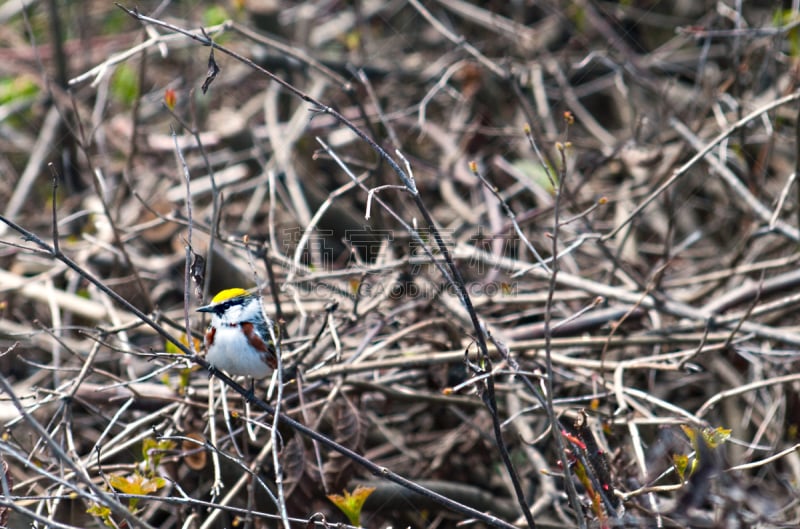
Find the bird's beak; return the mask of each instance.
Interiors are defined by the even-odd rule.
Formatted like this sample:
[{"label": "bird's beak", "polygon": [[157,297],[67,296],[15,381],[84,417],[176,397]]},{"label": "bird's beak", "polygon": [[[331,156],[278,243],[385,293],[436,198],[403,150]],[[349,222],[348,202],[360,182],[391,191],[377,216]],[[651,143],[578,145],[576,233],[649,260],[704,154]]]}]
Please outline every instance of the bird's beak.
[{"label": "bird's beak", "polygon": [[196,309],[197,312],[204,312],[209,313],[214,311],[213,306],[211,305],[205,305],[207,306],[203,306]]}]

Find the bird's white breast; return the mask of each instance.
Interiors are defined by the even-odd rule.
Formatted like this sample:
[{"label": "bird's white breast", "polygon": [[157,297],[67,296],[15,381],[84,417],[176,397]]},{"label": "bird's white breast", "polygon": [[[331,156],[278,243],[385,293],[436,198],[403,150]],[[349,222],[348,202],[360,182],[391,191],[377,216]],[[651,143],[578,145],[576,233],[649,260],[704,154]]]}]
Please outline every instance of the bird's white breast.
[{"label": "bird's white breast", "polygon": [[207,352],[206,358],[208,362],[216,368],[223,370],[233,375],[243,375],[255,378],[264,378],[270,374],[272,370],[264,361],[260,352],[254,349],[249,343],[242,330],[240,325],[221,324],[216,326],[216,331],[214,335],[214,342]]}]

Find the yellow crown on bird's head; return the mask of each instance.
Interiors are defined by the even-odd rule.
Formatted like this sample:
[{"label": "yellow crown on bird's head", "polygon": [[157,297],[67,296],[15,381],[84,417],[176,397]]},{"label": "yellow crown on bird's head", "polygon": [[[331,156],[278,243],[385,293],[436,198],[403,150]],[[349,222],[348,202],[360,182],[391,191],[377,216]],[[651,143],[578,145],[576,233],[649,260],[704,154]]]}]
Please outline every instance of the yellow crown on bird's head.
[{"label": "yellow crown on bird's head", "polygon": [[195,309],[199,312],[222,314],[226,312],[230,307],[238,305],[244,305],[253,299],[257,299],[257,295],[253,292],[240,288],[231,288],[218,292],[212,299],[209,304]]},{"label": "yellow crown on bird's head", "polygon": [[231,289],[226,289],[219,292],[212,298],[210,304],[215,304],[223,302],[237,297],[246,296],[251,294],[250,292],[244,289],[240,288],[229,288]]}]

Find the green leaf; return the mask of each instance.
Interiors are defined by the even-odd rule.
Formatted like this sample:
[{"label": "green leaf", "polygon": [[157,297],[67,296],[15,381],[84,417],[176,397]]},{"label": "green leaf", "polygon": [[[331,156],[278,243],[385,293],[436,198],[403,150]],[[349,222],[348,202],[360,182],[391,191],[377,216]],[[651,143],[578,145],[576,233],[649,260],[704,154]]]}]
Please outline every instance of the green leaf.
[{"label": "green leaf", "polygon": [[135,70],[129,64],[121,64],[117,68],[112,77],[111,84],[111,91],[114,97],[120,102],[128,106],[132,105],[139,95],[139,89],[138,76]]},{"label": "green leaf", "polygon": [[102,519],[104,524],[109,527],[116,527],[116,524],[112,521],[111,516],[111,511],[109,507],[98,505],[100,504],[93,504],[86,512],[92,516],[96,516]]},{"label": "green leaf", "polygon": [[689,464],[689,459],[687,455],[679,454],[672,455],[673,463],[682,483],[685,479],[686,471]]},{"label": "green leaf", "polygon": [[703,428],[703,437],[708,446],[712,448],[716,448],[718,447],[730,438],[732,430],[720,427],[712,428]]},{"label": "green leaf", "polygon": [[[512,164],[517,170],[524,174],[537,186],[543,189],[551,195],[555,192],[551,178],[557,178],[557,173],[549,165],[546,170],[541,163],[525,159],[519,159]],[[548,176],[548,169],[550,173]]]},{"label": "green leaf", "polygon": [[39,88],[29,76],[23,75],[13,77],[0,79],[0,105],[2,105],[32,98],[39,92]]},{"label": "green leaf", "polygon": [[375,489],[374,487],[364,487],[360,485],[351,493],[345,490],[343,495],[332,494],[327,496],[347,517],[352,525],[360,526],[360,516],[364,503],[369,496]]},{"label": "green leaf", "polygon": [[109,477],[109,484],[116,490],[125,494],[134,494],[139,495],[144,494],[141,484],[143,477],[138,474],[133,474],[128,476],[118,475],[113,475]]},{"label": "green leaf", "polygon": [[[774,12],[773,19],[773,24],[778,27],[788,25],[796,21],[797,14],[790,9],[783,10],[779,9]],[[786,34],[786,38],[789,42],[790,56],[795,57],[800,56],[800,32],[797,27],[790,29]]]},{"label": "green leaf", "polygon": [[151,438],[148,438],[143,441],[142,450],[143,460],[145,463],[145,471],[148,476],[154,476],[155,470],[159,465],[164,456],[167,451],[174,449],[176,444],[172,441],[168,440],[161,440],[157,441]]},{"label": "green leaf", "polygon": [[223,6],[217,4],[206,9],[203,14],[203,22],[204,26],[213,26],[221,24],[230,18],[227,12]]}]

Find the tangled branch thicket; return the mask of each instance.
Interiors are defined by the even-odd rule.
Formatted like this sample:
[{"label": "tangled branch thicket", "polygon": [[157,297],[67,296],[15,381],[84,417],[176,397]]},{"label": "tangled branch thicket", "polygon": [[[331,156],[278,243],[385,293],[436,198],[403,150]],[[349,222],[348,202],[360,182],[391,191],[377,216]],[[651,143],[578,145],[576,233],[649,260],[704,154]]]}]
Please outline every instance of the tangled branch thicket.
[{"label": "tangled branch thicket", "polygon": [[[283,527],[348,522],[328,496],[375,488],[348,520],[369,527],[454,527],[461,522],[500,527],[797,527],[800,521],[799,271],[798,99],[799,11],[770,2],[597,1],[493,2],[436,1],[250,2],[8,2],[0,8],[0,422],[0,527]],[[266,311],[280,323],[281,374],[255,384],[207,374],[200,338],[207,323],[193,310],[230,286],[260,289]]]}]

